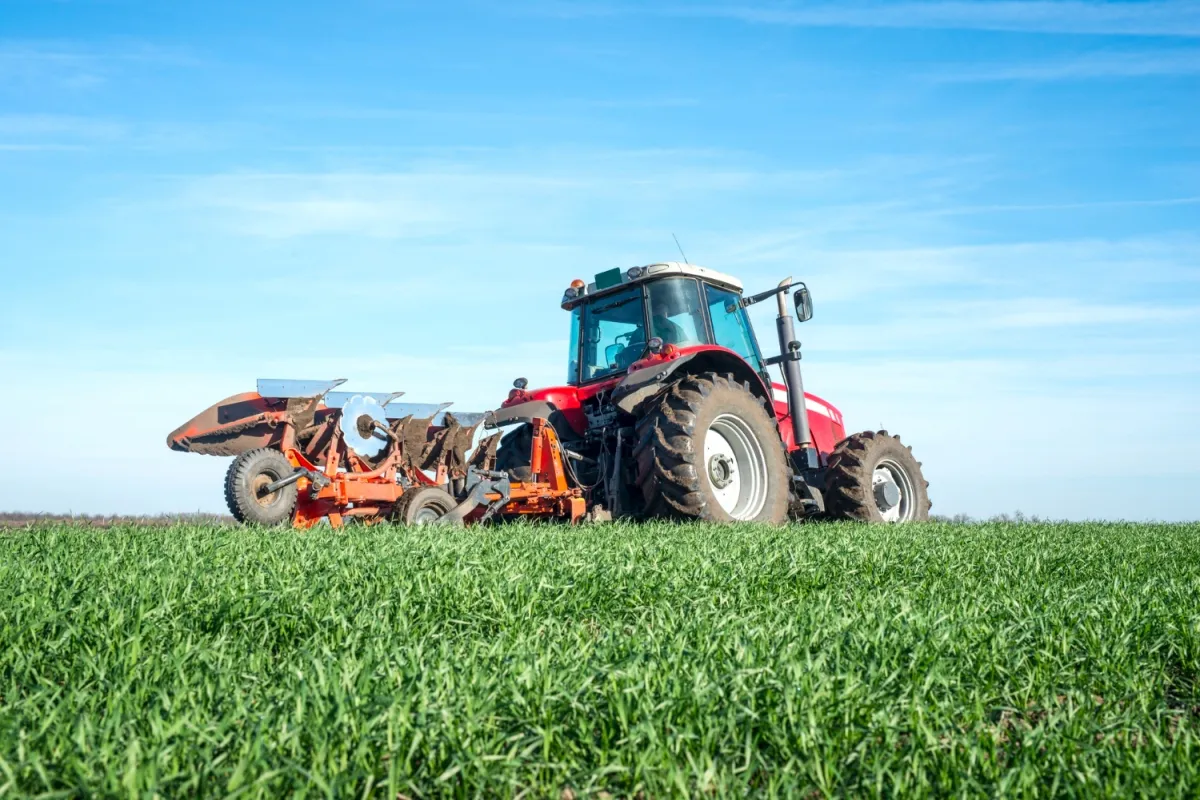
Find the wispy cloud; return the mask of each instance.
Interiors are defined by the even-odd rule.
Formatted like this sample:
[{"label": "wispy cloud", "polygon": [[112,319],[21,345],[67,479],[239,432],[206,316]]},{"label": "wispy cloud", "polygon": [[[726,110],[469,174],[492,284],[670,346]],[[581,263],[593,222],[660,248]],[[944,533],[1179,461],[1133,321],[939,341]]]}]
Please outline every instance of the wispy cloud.
[{"label": "wispy cloud", "polygon": [[0,114],[0,137],[5,139],[30,140],[41,140],[52,137],[72,140],[85,139],[114,139],[126,134],[127,127],[120,123],[106,119],[77,116],[45,114]]},{"label": "wispy cloud", "polygon": [[[685,148],[632,150],[550,148],[543,150],[466,153],[427,157],[385,170],[273,173],[219,174],[191,180],[184,191],[184,202],[245,234],[274,239],[335,233],[391,238],[438,235],[453,231],[543,232],[549,230],[620,230],[623,240],[635,232],[726,209],[731,223],[747,201],[771,202],[784,217],[809,204],[821,208],[819,227],[850,227],[879,218],[898,195],[908,195],[932,185],[944,191],[948,172],[965,160],[886,155],[812,168],[783,167],[737,152]],[[761,212],[753,216],[756,227],[765,224]]]},{"label": "wispy cloud", "polygon": [[0,39],[0,85],[9,84],[72,89],[87,89],[107,82],[111,77],[132,65],[151,64],[162,66],[194,66],[200,62],[191,51],[173,47],[165,47],[141,41],[116,41],[106,45],[82,44],[71,41]]},{"label": "wispy cloud", "polygon": [[1188,50],[1179,52],[1149,52],[1139,53],[1115,52],[1093,53],[1074,58],[1051,61],[999,64],[981,64],[977,62],[941,68],[932,78],[938,82],[982,82],[1027,81],[1042,82],[1118,78],[1137,78],[1200,75],[1200,51]]},{"label": "wispy cloud", "polygon": [[0,142],[0,152],[25,152],[48,151],[71,151],[83,149],[81,145],[69,145],[49,143],[8,143]]},{"label": "wispy cloud", "polygon": [[[769,5],[760,3],[699,3],[676,6],[664,12],[674,15],[729,18],[751,23],[819,27],[961,29],[1045,33],[1200,37],[1200,4],[1189,0],[1173,2],[1089,2],[1078,0],[980,0],[969,2],[918,2],[778,3]],[[631,9],[627,7],[607,6],[610,11]]]},{"label": "wispy cloud", "polygon": [[[811,342],[819,352],[836,353],[841,357],[901,353],[941,361],[965,352],[1010,352],[1012,359],[1026,365],[1063,360],[1064,351],[1078,357],[1080,340],[1105,341],[1105,349],[1115,346],[1108,339],[1117,339],[1113,326],[1125,326],[1127,341],[1147,340],[1162,332],[1173,335],[1189,329],[1200,319],[1200,303],[1179,305],[1119,300],[1094,300],[1058,296],[1011,296],[999,293],[990,300],[923,299],[898,306],[882,319],[844,322],[845,314],[834,309],[835,318],[810,331]],[[1178,340],[1175,345],[1159,356],[1177,356],[1171,374],[1200,375],[1200,360],[1177,361]],[[1103,365],[1093,360],[1084,371],[1076,364],[1075,377],[1109,376]],[[812,285],[823,288],[815,279]]]},{"label": "wispy cloud", "polygon": [[565,193],[567,180],[519,174],[466,174],[437,170],[389,174],[284,174],[215,176],[199,180],[186,191],[185,203],[215,212],[223,223],[244,234],[269,238],[289,238],[314,235],[347,234],[383,238],[425,238],[486,224],[504,215],[506,201],[519,193],[526,214],[538,207],[545,208],[553,195]]},{"label": "wispy cloud", "polygon": [[1059,211],[1099,209],[1188,206],[1200,204],[1200,196],[1181,197],[1087,201],[1073,202],[1037,203],[1016,203],[981,205],[964,205],[932,210],[927,213],[949,216],[996,213],[1022,212]]},{"label": "wispy cloud", "polygon": [[204,125],[163,123],[142,119],[133,120],[114,117],[29,113],[25,114],[0,114],[0,150],[17,151],[33,151],[80,150],[102,148],[116,148],[163,151],[202,150],[226,146],[238,136],[238,126],[208,124]]},{"label": "wispy cloud", "polygon": [[187,203],[214,211],[243,233],[271,238],[340,233],[386,238],[429,237],[454,231],[511,229],[514,225],[526,228],[534,222],[543,229],[568,215],[579,215],[588,204],[609,204],[622,195],[630,207],[694,191],[735,191],[761,187],[760,180],[828,181],[826,173],[762,175],[753,171],[724,168],[693,171],[681,167],[636,173],[627,161],[609,172],[594,164],[523,171],[516,170],[419,166],[409,171],[385,173],[274,174],[214,176],[195,182],[186,193]]},{"label": "wispy cloud", "polygon": [[104,71],[96,58],[69,45],[40,42],[0,42],[0,84],[40,84],[49,83],[72,88],[86,88],[102,82]]}]

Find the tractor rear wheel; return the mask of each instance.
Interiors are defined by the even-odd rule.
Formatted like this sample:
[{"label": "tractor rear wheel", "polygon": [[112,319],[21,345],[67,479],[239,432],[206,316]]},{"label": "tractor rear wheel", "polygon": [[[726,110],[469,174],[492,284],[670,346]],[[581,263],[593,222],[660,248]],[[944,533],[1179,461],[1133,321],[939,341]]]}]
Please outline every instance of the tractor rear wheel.
[{"label": "tractor rear wheel", "polygon": [[240,454],[231,465],[226,475],[225,492],[227,504],[233,516],[241,523],[274,526],[290,520],[297,501],[297,485],[293,483],[268,494],[264,488],[274,482],[292,475],[296,470],[280,451],[269,448],[260,448]]},{"label": "tractor rear wheel", "polygon": [[395,504],[391,517],[394,522],[408,526],[417,526],[438,524],[443,516],[455,508],[458,504],[454,497],[439,487],[425,486],[405,492]]},{"label": "tractor rear wheel", "polygon": [[638,442],[634,450],[637,478],[647,516],[723,521],[739,520],[781,523],[787,520],[790,474],[777,427],[759,398],[728,376],[706,373],[681,378],[644,412],[637,425]]},{"label": "tractor rear wheel", "polygon": [[887,431],[867,431],[852,435],[838,444],[829,460],[824,497],[827,515],[831,518],[875,522],[907,522],[928,520],[931,505],[927,491],[928,485],[910,447],[903,445],[898,436],[889,435]]},{"label": "tractor rear wheel", "polygon": [[508,472],[514,482],[529,482],[533,480],[531,465],[533,439],[531,425],[524,423],[503,436],[498,446],[496,460],[496,470]]}]

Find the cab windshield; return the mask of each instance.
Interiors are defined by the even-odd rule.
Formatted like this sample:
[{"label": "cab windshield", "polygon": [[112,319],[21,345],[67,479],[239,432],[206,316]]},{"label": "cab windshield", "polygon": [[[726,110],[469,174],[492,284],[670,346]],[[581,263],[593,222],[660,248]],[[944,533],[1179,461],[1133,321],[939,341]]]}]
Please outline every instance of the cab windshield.
[{"label": "cab windshield", "polygon": [[641,356],[645,350],[646,342],[643,294],[640,286],[634,286],[598,299],[582,307],[582,350],[578,380],[585,382],[623,371]]},{"label": "cab windshield", "polygon": [[[708,337],[699,285],[693,278],[665,278],[647,284],[631,286],[573,309],[569,380],[584,383],[626,371],[633,363],[645,356],[648,338],[657,336],[666,344],[683,346],[707,343]],[[646,333],[647,317],[651,334]]]}]

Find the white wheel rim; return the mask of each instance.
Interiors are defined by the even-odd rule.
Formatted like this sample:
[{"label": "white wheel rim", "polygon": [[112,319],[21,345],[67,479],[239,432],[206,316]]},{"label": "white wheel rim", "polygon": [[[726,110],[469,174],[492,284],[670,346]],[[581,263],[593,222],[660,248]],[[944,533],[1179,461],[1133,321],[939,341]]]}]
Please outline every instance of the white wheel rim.
[{"label": "white wheel rim", "polygon": [[[914,501],[913,483],[907,473],[898,463],[885,458],[877,464],[872,473],[872,491],[875,497],[877,508],[885,522],[904,522],[913,519]],[[881,494],[887,491],[888,485],[894,486],[899,498],[894,504],[888,505],[881,500]]]},{"label": "white wheel rim", "polygon": [[762,511],[766,502],[768,483],[767,465],[761,445],[747,423],[733,414],[721,414],[712,421],[705,436],[703,469],[705,476],[720,507],[732,518],[740,520],[755,519]]}]

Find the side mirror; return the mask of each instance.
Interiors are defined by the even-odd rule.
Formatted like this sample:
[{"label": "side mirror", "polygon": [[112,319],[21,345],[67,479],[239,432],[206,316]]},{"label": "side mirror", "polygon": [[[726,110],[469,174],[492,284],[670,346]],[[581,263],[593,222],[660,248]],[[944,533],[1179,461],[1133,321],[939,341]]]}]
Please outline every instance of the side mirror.
[{"label": "side mirror", "polygon": [[794,300],[797,316],[800,322],[805,322],[812,318],[813,313],[811,296],[807,286],[801,284],[800,288],[795,291]]}]

